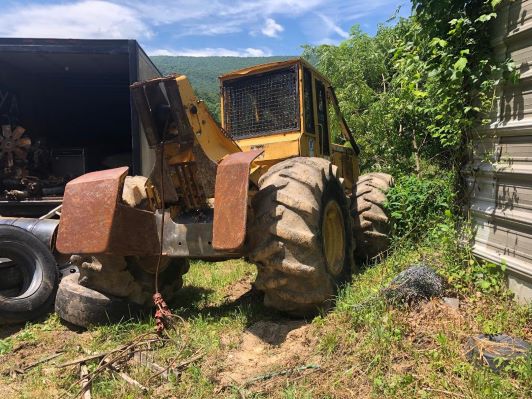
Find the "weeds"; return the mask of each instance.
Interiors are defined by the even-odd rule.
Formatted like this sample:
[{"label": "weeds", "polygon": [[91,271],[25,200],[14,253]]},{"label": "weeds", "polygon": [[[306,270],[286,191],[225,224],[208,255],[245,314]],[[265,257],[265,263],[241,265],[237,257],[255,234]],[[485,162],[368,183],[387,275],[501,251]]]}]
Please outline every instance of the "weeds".
[{"label": "weeds", "polygon": [[[504,333],[531,340],[532,307],[517,306],[505,289],[502,270],[483,263],[472,263],[470,254],[459,247],[453,222],[444,216],[442,223],[449,228],[437,228],[422,238],[417,247],[396,243],[392,255],[361,271],[340,291],[335,310],[312,319],[309,335],[317,338],[309,356],[314,356],[312,362],[303,358],[296,364],[274,366],[273,371],[312,363],[321,365],[316,372],[279,375],[266,382],[258,382],[246,389],[236,386],[220,389],[218,374],[231,367],[231,352],[239,349],[243,334],[249,326],[260,320],[279,320],[279,316],[263,307],[260,297],[235,298],[229,295],[238,281],[253,279],[253,269],[243,261],[232,261],[216,265],[200,262],[194,263],[188,274],[175,311],[185,319],[172,334],[172,343],[154,351],[156,363],[167,364],[179,354],[186,358],[198,352],[205,353],[204,357],[184,368],[178,378],[171,376],[170,381],[148,382],[152,372],[141,366],[132,366],[127,372],[139,382],[150,386],[151,397],[223,398],[334,398],[358,397],[401,398],[453,398],[490,399],[507,398],[526,399],[532,391],[532,374],[531,355],[511,362],[499,374],[471,365],[464,355],[464,344],[470,335]],[[141,334],[153,330],[153,318],[95,328],[82,334],[70,333],[54,315],[43,323],[29,324],[17,333],[0,340],[0,361],[5,364],[16,362],[21,355],[43,357],[43,353],[34,354],[34,347],[13,354],[13,349],[38,343],[53,350],[60,348],[66,352],[58,361],[63,362],[80,356],[80,347],[92,353],[114,348]],[[447,280],[447,295],[460,297],[460,310],[452,309],[439,300],[399,309],[388,306],[378,293],[400,272],[420,260],[432,266]],[[59,372],[49,365],[36,368],[17,381],[0,376],[0,392],[5,398],[58,396],[80,377],[74,372]],[[142,393],[109,374],[103,374],[94,381],[93,398],[138,398]],[[487,279],[491,282],[489,287],[480,282]],[[8,389],[14,386],[19,393]]]},{"label": "weeds", "polygon": [[11,352],[12,348],[13,348],[11,339],[7,338],[8,339],[4,339],[0,340],[0,355],[4,355],[10,352]]}]

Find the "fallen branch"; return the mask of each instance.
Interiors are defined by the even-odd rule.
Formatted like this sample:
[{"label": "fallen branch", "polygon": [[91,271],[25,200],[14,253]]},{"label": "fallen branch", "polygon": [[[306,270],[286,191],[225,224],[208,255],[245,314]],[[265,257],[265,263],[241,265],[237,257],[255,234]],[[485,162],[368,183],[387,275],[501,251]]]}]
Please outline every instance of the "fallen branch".
[{"label": "fallen branch", "polygon": [[[169,370],[172,370],[173,374],[177,377],[178,376],[178,372],[186,366],[200,359],[204,356],[204,353],[199,352],[187,359],[175,365],[176,359],[173,360],[169,365],[150,377],[148,381],[150,381],[155,378],[162,375],[164,376],[166,374],[166,378],[168,378]],[[161,366],[156,365],[160,368]]]},{"label": "fallen branch", "polygon": [[[113,366],[118,362],[126,359],[126,361],[134,355],[135,351],[141,351],[137,348],[144,345],[148,345],[153,342],[163,341],[161,338],[142,340],[142,338],[153,334],[149,333],[140,336],[135,340],[129,343],[109,352],[102,357],[101,354],[97,355],[92,360],[102,358],[97,368],[88,375],[88,382],[92,383],[95,378],[103,371],[112,368],[109,366]],[[80,384],[80,379],[69,387],[69,390],[76,385]],[[81,393],[79,389],[73,397],[78,397]],[[78,358],[78,363],[74,362],[74,364],[80,363]],[[143,350],[147,350],[145,347]]]},{"label": "fallen branch", "polygon": [[[104,352],[76,359],[56,366],[58,368],[63,368],[76,365],[78,364],[85,363],[92,360],[96,360],[104,358],[119,352],[126,348],[131,344],[128,344],[107,352]],[[140,342],[136,346],[140,346],[145,344],[148,345],[152,342],[157,342],[161,341],[160,337],[155,339],[153,339]],[[134,352],[140,352],[139,350]]]},{"label": "fallen branch", "polygon": [[81,391],[81,399],[91,399],[91,384],[90,384],[88,376],[89,376],[89,372],[88,368],[86,364],[82,363],[80,366]]},{"label": "fallen branch", "polygon": [[64,353],[64,351],[61,351],[46,357],[35,362],[25,366],[21,368],[15,368],[8,370],[4,371],[2,374],[5,376],[12,374],[12,373],[17,374],[23,374],[30,370],[31,369],[37,366],[50,361],[58,357]]},{"label": "fallen branch", "polygon": [[56,366],[58,368],[63,368],[76,365],[85,363],[92,360],[96,360],[108,356],[114,352],[119,351],[117,350],[109,352],[97,354],[81,358],[61,364]]},{"label": "fallen branch", "polygon": [[115,366],[111,364],[108,367],[117,374],[125,381],[129,384],[139,389],[144,393],[148,393],[148,388],[144,386],[124,372],[120,370]]},{"label": "fallen branch", "polygon": [[176,369],[181,369],[190,364],[200,359],[204,356],[204,353],[198,352],[198,353],[185,360],[180,363],[179,363],[172,368]]}]

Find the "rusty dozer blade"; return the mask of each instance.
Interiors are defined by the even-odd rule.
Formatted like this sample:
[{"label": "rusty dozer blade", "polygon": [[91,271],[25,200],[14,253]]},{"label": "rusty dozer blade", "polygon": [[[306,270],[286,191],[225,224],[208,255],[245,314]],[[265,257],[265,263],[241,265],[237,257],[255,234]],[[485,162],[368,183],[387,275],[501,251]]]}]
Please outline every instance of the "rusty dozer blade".
[{"label": "rusty dozer blade", "polygon": [[251,162],[261,154],[264,150],[253,150],[253,151],[230,154],[223,159],[218,166],[216,178],[215,193],[214,222],[213,220],[213,240],[212,245],[215,250],[227,252],[237,252],[243,247],[246,234],[246,226],[248,202],[249,180],[250,168]]},{"label": "rusty dozer blade", "polygon": [[119,168],[89,173],[70,181],[66,186],[58,232],[56,247],[59,252],[65,254],[109,254],[126,256],[131,255],[158,255],[160,247],[155,216],[153,212],[133,208],[121,203],[121,199],[124,181],[128,171],[128,167]]}]

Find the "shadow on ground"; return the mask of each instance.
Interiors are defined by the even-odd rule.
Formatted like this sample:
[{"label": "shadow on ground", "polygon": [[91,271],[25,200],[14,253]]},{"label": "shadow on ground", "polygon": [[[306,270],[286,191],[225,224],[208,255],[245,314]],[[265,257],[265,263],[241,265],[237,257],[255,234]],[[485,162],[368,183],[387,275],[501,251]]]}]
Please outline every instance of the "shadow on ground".
[{"label": "shadow on ground", "polygon": [[0,326],[0,339],[4,339],[16,334],[17,333],[23,329],[24,329],[25,325],[23,324],[18,324],[16,325],[12,325]]},{"label": "shadow on ground", "polygon": [[259,320],[268,319],[277,319],[281,317],[280,314],[270,309],[266,309],[263,304],[263,294],[250,285],[249,290],[235,298],[230,295],[226,296],[221,304],[214,305],[209,303],[209,295],[214,291],[202,287],[190,286],[184,287],[178,294],[174,303],[173,311],[185,320],[200,317],[207,317],[216,320],[232,316],[236,313],[246,314],[248,326]]}]

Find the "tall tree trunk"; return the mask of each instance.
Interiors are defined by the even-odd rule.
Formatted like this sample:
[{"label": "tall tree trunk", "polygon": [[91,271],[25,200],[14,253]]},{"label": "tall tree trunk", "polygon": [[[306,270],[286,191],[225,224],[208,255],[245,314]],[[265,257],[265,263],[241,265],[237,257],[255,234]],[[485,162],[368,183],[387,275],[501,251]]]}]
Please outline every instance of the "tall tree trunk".
[{"label": "tall tree trunk", "polygon": [[418,176],[420,175],[421,171],[420,159],[419,150],[418,143],[417,145],[416,132],[414,128],[412,131],[412,143],[414,151],[415,162],[416,166],[416,172]]}]

